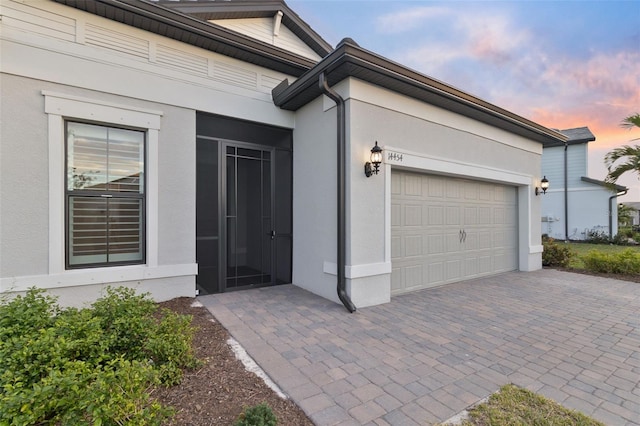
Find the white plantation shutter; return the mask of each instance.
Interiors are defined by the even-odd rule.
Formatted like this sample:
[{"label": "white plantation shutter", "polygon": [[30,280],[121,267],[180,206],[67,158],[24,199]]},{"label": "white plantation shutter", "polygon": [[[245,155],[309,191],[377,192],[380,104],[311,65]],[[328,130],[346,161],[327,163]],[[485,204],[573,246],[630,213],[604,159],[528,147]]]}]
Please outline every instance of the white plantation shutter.
[{"label": "white plantation shutter", "polygon": [[145,133],[141,131],[116,128],[83,123],[67,122],[67,216],[68,220],[67,263],[69,267],[132,263],[144,262],[144,159]]}]

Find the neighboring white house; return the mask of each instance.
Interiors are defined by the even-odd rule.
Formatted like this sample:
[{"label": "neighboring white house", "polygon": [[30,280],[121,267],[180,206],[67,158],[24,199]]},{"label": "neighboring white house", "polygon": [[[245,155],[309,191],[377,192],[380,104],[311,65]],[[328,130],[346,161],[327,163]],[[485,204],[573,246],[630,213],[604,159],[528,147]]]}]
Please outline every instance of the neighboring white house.
[{"label": "neighboring white house", "polygon": [[559,130],[569,138],[564,145],[560,143],[545,146],[542,158],[542,174],[550,181],[550,188],[542,198],[542,233],[556,239],[569,240],[584,240],[592,233],[614,237],[617,233],[617,196],[626,193],[627,188],[616,184],[612,189],[602,181],[587,177],[588,167],[588,143],[597,139],[587,127]]},{"label": "neighboring white house", "polygon": [[[0,292],[19,292],[36,285],[60,296],[62,304],[78,304],[95,299],[106,284],[124,285],[149,292],[158,300],[286,283],[292,283],[351,308],[388,302],[393,295],[456,281],[513,270],[529,271],[541,268],[541,201],[551,199],[556,188],[542,198],[534,191],[539,185],[543,145],[563,145],[568,137],[364,49],[348,38],[333,49],[282,1],[198,1],[92,0],[24,1],[2,0],[0,82],[2,89],[0,116]],[[363,169],[376,142],[383,150],[379,173],[367,178]]]},{"label": "neighboring white house", "polygon": [[631,216],[631,223],[629,223],[633,226],[640,226],[640,202],[623,202],[624,205],[633,209]]}]

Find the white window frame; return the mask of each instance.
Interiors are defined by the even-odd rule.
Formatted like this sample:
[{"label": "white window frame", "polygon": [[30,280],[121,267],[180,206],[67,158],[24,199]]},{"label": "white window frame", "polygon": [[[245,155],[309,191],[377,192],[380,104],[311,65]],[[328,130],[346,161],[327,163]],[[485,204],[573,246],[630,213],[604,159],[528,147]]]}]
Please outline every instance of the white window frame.
[{"label": "white window frame", "polygon": [[[158,143],[162,112],[107,102],[49,91],[42,91],[45,101],[45,112],[48,116],[49,178],[49,276],[65,276],[64,283],[57,280],[47,283],[46,287],[52,287],[124,281],[151,278],[158,274],[151,271],[158,269]],[[65,121],[74,119],[94,122],[107,125],[136,127],[145,131],[147,135],[146,160],[147,164],[146,225],[146,263],[137,265],[97,267],[66,270],[65,264],[65,149]]]}]

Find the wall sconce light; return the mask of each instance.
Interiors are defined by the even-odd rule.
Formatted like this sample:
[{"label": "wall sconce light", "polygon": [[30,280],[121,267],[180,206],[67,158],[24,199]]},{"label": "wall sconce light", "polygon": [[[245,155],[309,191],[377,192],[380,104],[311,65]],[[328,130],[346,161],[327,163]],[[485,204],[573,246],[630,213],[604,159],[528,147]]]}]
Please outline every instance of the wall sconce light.
[{"label": "wall sconce light", "polygon": [[546,192],[549,187],[549,182],[545,175],[540,182],[540,187],[536,187],[535,190],[535,194],[536,196],[540,194],[541,191],[543,193],[541,194],[546,194]]},{"label": "wall sconce light", "polygon": [[364,166],[365,174],[366,177],[370,177],[373,174],[378,174],[379,170],[379,166],[382,161],[382,148],[379,147],[377,141],[376,141],[374,146],[371,150],[371,154],[370,158],[371,162],[366,162]]}]

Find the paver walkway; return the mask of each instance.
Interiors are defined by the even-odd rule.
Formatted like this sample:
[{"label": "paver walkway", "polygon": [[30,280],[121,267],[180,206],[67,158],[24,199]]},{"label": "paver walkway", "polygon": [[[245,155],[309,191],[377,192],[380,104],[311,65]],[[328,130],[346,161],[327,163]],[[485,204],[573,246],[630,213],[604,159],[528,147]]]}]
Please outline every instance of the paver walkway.
[{"label": "paver walkway", "polygon": [[428,425],[447,419],[509,382],[537,392],[613,426],[640,424],[640,284],[550,270],[526,273],[510,273],[448,285],[392,298],[391,303],[359,310],[351,315],[343,307],[291,285],[205,296],[199,299],[244,347],[273,380],[319,425]]}]

